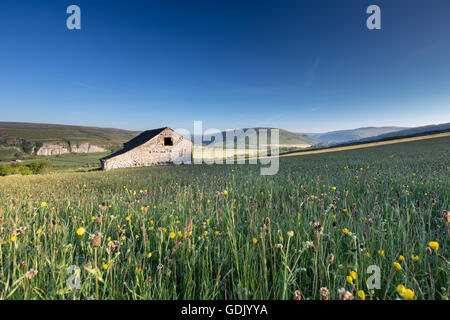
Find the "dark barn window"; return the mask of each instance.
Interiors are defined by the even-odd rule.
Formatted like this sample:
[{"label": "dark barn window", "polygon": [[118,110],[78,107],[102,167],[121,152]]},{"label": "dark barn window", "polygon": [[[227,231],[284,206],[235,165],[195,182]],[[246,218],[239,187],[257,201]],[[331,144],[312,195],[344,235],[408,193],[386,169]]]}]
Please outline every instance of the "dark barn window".
[{"label": "dark barn window", "polygon": [[173,146],[173,142],[172,137],[165,137],[164,140],[164,145],[167,146]]}]

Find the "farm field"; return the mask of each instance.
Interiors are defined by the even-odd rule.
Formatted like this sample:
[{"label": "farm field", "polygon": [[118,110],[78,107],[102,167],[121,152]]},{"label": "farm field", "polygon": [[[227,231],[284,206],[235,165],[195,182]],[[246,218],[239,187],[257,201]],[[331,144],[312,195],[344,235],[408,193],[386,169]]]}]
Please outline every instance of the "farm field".
[{"label": "farm field", "polygon": [[[450,136],[436,138],[351,150],[280,158],[280,172],[274,176],[260,176],[258,165],[191,165],[122,169],[105,172],[57,173],[47,175],[2,177],[0,181],[0,299],[311,299],[380,299],[449,299],[449,200]],[[366,284],[372,275],[369,265],[380,269],[379,288],[369,289]]]},{"label": "farm field", "polygon": [[47,161],[52,165],[52,171],[57,172],[87,172],[87,171],[100,168],[100,158],[104,157],[110,154],[109,152],[103,152],[99,153],[83,153],[77,154],[71,153],[59,155],[49,156],[35,156],[32,160],[24,161],[25,165],[29,161],[34,161],[38,160]]}]

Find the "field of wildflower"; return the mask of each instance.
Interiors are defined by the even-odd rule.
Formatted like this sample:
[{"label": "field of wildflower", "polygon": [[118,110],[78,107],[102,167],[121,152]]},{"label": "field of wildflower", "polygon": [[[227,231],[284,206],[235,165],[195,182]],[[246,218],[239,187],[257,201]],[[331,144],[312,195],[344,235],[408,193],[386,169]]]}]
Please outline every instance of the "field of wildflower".
[{"label": "field of wildflower", "polygon": [[[123,169],[108,172],[68,173],[0,178],[0,299],[363,299],[449,299],[449,197],[450,137],[445,137],[357,150],[280,158],[280,172],[274,176],[260,176],[258,165],[189,165]],[[374,275],[374,266],[380,270],[378,285]]]}]

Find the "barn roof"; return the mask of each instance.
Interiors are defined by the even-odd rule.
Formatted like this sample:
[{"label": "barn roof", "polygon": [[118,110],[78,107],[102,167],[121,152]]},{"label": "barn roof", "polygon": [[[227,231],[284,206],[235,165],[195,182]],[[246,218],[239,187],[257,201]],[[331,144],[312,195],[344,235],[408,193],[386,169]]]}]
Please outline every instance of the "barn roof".
[{"label": "barn roof", "polygon": [[145,131],[140,134],[134,138],[125,143],[124,144],[124,148],[129,149],[129,148],[133,148],[146,142],[150,140],[154,137],[161,133],[163,130],[167,128],[168,127],[164,127],[162,128],[154,129]]},{"label": "barn roof", "polygon": [[116,152],[101,159],[99,160],[104,160],[109,159],[116,156],[124,153],[150,140],[159,134],[168,127],[164,127],[162,128],[154,129],[145,131],[140,134],[134,138],[125,143],[124,142],[124,147],[123,149]]}]

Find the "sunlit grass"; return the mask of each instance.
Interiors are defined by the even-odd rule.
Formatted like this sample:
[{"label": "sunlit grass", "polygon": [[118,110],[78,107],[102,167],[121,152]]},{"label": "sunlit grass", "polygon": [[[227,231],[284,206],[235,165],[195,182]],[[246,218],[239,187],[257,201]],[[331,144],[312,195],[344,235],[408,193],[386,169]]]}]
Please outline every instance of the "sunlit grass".
[{"label": "sunlit grass", "polygon": [[[257,165],[185,165],[113,170],[109,172],[74,173],[0,178],[0,299],[13,299],[291,299],[295,296],[305,299],[320,299],[327,289],[330,299],[339,299],[339,289],[344,288],[356,299],[408,299],[414,293],[414,299],[443,299],[449,296],[448,229],[443,211],[449,210],[449,137],[439,138],[342,152],[281,158],[279,175],[261,177]],[[376,265],[381,269],[380,289],[369,290],[366,285],[369,265]],[[71,290],[79,274],[80,288]],[[102,235],[92,239],[96,231]]]}]

